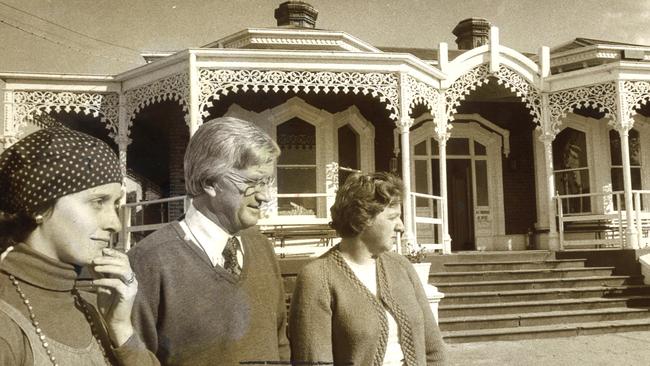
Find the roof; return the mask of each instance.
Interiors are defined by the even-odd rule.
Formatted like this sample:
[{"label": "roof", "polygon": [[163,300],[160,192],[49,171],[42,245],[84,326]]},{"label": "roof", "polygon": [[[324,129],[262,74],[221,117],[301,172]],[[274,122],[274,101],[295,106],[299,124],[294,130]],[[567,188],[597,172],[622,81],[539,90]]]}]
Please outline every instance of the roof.
[{"label": "roof", "polygon": [[553,53],[561,52],[579,48],[583,47],[596,45],[617,46],[622,46],[645,47],[650,47],[650,46],[630,43],[616,42],[615,41],[601,40],[580,37],[574,39],[574,40],[556,47],[552,49]]}]

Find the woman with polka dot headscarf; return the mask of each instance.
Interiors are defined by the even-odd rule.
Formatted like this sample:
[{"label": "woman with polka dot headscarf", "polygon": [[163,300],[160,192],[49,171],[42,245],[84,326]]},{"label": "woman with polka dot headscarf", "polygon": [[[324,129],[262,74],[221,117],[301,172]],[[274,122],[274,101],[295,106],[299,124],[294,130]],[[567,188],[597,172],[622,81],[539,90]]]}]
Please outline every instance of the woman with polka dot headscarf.
[{"label": "woman with polka dot headscarf", "polygon": [[[118,161],[113,151],[103,142],[88,135],[64,128],[51,128],[38,131],[17,142],[0,155],[0,251],[2,255],[0,262],[0,365],[154,365],[159,363],[147,350],[134,332],[131,322],[131,311],[138,285],[126,255],[109,247],[112,234],[121,228],[115,208],[121,196],[121,176]],[[92,291],[82,289],[77,279],[82,267],[86,267],[93,276]]]}]

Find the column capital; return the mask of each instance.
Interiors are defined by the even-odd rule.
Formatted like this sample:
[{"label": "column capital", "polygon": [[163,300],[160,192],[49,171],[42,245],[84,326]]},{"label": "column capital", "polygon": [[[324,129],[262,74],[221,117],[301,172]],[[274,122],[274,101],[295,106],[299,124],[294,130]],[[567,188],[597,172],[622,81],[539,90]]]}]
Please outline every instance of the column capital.
[{"label": "column capital", "polygon": [[132,141],[132,139],[126,135],[121,134],[115,137],[115,142],[120,146],[126,147],[130,145]]},{"label": "column capital", "polygon": [[546,145],[547,144],[551,144],[555,139],[556,135],[557,134],[552,131],[540,129],[538,127],[539,137],[538,135],[538,140]]},{"label": "column capital", "polygon": [[411,126],[413,125],[414,119],[409,116],[402,116],[396,124],[398,128],[400,133],[408,132]]}]

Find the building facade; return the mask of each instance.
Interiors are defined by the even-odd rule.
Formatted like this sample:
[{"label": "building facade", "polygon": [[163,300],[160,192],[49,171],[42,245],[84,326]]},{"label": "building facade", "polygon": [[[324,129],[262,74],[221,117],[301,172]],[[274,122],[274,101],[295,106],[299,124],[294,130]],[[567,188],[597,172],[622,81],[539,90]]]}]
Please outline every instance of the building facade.
[{"label": "building facade", "polygon": [[[326,223],[337,183],[354,171],[392,171],[403,177],[407,193],[403,204],[406,242],[425,244],[442,251],[548,249],[603,246],[638,248],[647,244],[646,212],[650,203],[650,113],[650,47],[579,38],[554,48],[541,47],[536,55],[524,54],[500,44],[498,29],[482,19],[471,18],[460,22],[453,32],[458,38],[456,51],[441,42],[436,49],[379,48],[344,32],[316,29],[317,11],[301,1],[287,1],[276,10],[277,28],[248,28],[197,49],[145,55],[148,64],[116,75],[93,76],[50,74],[2,73],[2,109],[1,150],[35,129],[61,123],[107,140],[119,153],[130,203],[184,195],[182,160],[187,140],[205,120],[228,115],[253,121],[270,134],[282,148],[272,202],[268,207],[264,223]],[[125,221],[133,225],[164,221],[182,214],[183,201],[171,201],[162,208],[131,213]]]}]

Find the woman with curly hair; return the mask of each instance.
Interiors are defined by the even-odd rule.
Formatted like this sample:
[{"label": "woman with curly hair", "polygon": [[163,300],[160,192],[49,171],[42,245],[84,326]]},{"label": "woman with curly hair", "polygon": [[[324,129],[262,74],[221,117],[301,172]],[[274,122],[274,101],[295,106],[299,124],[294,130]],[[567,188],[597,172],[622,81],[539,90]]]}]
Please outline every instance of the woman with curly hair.
[{"label": "woman with curly hair", "polygon": [[[131,312],[138,285],[125,254],[110,248],[111,235],[121,228],[115,208],[121,196],[121,175],[116,154],[103,142],[88,135],[64,128],[38,130],[14,144],[0,155],[0,281],[0,365],[157,365],[157,361],[135,334],[131,321]],[[87,267],[93,276],[92,285],[97,291],[85,291],[77,280],[82,267]]]},{"label": "woman with curly hair", "polygon": [[295,364],[326,362],[341,365],[443,365],[445,361],[445,346],[427,300],[421,283],[411,263],[399,254],[391,252],[397,233],[404,229],[400,216],[403,188],[401,180],[387,173],[357,174],[349,177],[337,193],[335,204],[331,207],[332,225],[342,239],[340,243],[322,256],[305,266],[298,277],[292,300],[289,320],[292,360]]}]

